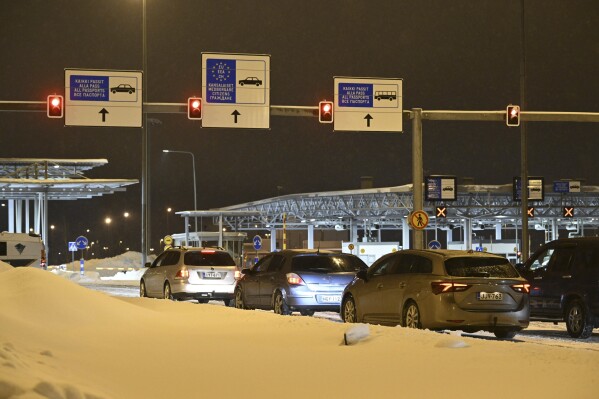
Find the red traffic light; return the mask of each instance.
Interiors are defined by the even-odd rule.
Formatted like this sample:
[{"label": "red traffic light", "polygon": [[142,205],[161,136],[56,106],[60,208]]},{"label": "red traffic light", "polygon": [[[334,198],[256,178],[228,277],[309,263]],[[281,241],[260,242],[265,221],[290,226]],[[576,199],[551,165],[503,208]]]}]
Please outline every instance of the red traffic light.
[{"label": "red traffic light", "polygon": [[506,122],[507,126],[514,127],[519,126],[520,124],[520,107],[517,105],[508,105],[506,111]]},{"label": "red traffic light", "polygon": [[63,96],[59,95],[49,95],[47,98],[47,116],[50,118],[62,118],[64,114],[64,108],[63,104],[64,104]]},{"label": "red traffic light", "polygon": [[189,98],[188,99],[188,119],[193,120],[201,120],[202,118],[202,99],[200,98],[195,97],[191,97]]},{"label": "red traffic light", "polygon": [[332,123],[333,121],[333,102],[331,101],[323,101],[319,102],[319,122],[322,123]]}]

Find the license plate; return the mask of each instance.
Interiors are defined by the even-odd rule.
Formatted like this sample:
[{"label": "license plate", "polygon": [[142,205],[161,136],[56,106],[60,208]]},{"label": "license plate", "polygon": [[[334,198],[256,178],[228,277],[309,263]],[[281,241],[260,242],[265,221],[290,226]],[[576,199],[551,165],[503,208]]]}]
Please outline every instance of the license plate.
[{"label": "license plate", "polygon": [[341,296],[339,295],[323,295],[320,297],[320,301],[324,303],[339,303],[341,300]]},{"label": "license plate", "polygon": [[478,294],[478,298],[479,300],[488,301],[501,301],[503,298],[503,293],[499,292],[494,292],[490,293],[484,292],[479,292]]},{"label": "license plate", "polygon": [[221,273],[217,272],[204,272],[203,274],[203,278],[206,279],[221,279],[222,277]]}]

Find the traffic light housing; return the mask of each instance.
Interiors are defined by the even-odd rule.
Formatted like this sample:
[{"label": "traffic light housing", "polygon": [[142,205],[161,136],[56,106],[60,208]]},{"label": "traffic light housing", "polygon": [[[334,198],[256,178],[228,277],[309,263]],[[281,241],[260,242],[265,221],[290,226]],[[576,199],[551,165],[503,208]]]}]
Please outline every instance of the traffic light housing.
[{"label": "traffic light housing", "polygon": [[64,100],[63,96],[59,95],[49,95],[47,98],[47,116],[50,118],[63,118],[64,114]]},{"label": "traffic light housing", "polygon": [[195,97],[191,97],[189,98],[188,99],[188,119],[193,120],[201,120],[202,118],[202,99],[200,98]]},{"label": "traffic light housing", "polygon": [[516,105],[508,105],[506,111],[506,122],[507,126],[512,127],[516,127],[520,125],[520,106]]},{"label": "traffic light housing", "polygon": [[332,123],[334,119],[333,114],[333,102],[331,101],[322,101],[320,102],[319,103],[319,122],[322,123]]}]

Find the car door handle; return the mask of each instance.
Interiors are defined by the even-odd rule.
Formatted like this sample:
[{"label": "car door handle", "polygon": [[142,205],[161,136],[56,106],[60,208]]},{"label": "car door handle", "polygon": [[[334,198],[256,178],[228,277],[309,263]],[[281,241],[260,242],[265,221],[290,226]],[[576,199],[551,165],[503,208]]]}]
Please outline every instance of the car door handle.
[{"label": "car door handle", "polygon": [[377,286],[378,289],[380,289],[384,287],[385,286],[381,283],[378,283]]},{"label": "car door handle", "polygon": [[569,279],[573,277],[570,275],[565,275],[563,276],[562,277],[562,278],[567,279]]}]

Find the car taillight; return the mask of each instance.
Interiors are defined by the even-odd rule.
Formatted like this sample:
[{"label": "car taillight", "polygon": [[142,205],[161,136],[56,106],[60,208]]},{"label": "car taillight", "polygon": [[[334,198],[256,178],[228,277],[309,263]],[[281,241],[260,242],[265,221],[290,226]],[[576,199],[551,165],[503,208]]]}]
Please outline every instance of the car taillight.
[{"label": "car taillight", "polygon": [[302,278],[298,275],[294,273],[287,273],[286,276],[288,283],[292,285],[305,285],[305,283]]},{"label": "car taillight", "polygon": [[201,250],[201,253],[206,254],[213,254],[217,252],[214,250]]},{"label": "car taillight", "polygon": [[530,284],[514,284],[516,285],[511,285],[511,287],[514,291],[522,293],[530,293]]},{"label": "car taillight", "polygon": [[431,282],[432,292],[436,295],[443,293],[452,292],[460,292],[465,291],[472,286],[468,284],[449,282]]},{"label": "car taillight", "polygon": [[175,279],[185,279],[189,278],[189,271],[186,269],[180,269],[175,276]]}]

